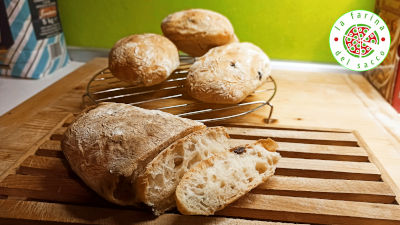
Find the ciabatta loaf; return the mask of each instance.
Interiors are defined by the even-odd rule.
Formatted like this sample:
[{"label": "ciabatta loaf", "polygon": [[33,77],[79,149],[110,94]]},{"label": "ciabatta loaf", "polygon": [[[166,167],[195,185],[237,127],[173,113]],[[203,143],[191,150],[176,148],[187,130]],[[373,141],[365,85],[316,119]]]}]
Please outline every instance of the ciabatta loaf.
[{"label": "ciabatta loaf", "polygon": [[262,139],[248,145],[236,147],[228,151],[220,153],[205,160],[192,167],[183,177],[177,187],[176,192],[176,202],[178,209],[182,214],[193,215],[211,215],[218,210],[222,209],[230,203],[236,200],[266,180],[273,175],[278,161],[280,157],[279,153],[275,152],[277,147],[276,143],[270,139]]},{"label": "ciabatta loaf", "polygon": [[72,169],[84,182],[101,196],[111,202],[122,205],[129,205],[134,204],[138,201],[135,188],[136,179],[142,174],[147,164],[161,151],[177,140],[195,131],[206,128],[203,124],[195,121],[178,117],[171,114],[155,110],[148,110],[120,103],[102,103],[95,107],[91,107],[82,112],[66,131],[62,144],[62,149]]},{"label": "ciabatta loaf", "polygon": [[184,173],[199,162],[208,158],[218,153],[230,150],[228,140],[229,136],[224,127],[213,127],[211,128],[203,129],[195,132],[177,141],[165,149],[148,164],[144,173],[138,180],[138,195],[142,201],[153,208],[153,212],[158,215],[169,209],[173,208],[175,204],[174,194],[177,186]]}]

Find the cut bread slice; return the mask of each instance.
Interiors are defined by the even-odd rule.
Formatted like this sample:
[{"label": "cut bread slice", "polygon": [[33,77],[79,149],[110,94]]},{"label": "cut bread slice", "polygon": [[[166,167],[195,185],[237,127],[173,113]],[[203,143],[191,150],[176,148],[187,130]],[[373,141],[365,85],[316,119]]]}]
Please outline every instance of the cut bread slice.
[{"label": "cut bread slice", "polygon": [[176,192],[176,202],[178,210],[183,214],[190,215],[211,215],[215,212],[222,209],[232,202],[236,200],[266,180],[274,174],[277,163],[280,158],[280,154],[276,152],[277,145],[272,139],[261,139],[254,143],[233,148],[230,151],[222,152],[199,163],[188,171],[183,177],[177,187]]},{"label": "cut bread slice", "polygon": [[146,204],[152,207],[155,214],[158,215],[169,209],[173,208],[175,204],[174,194],[179,181],[188,170],[199,162],[221,152],[230,150],[228,141],[229,137],[224,127],[213,127],[194,132],[187,136],[177,141],[165,149],[148,164],[144,173],[139,179],[137,183],[137,188],[139,199]]}]

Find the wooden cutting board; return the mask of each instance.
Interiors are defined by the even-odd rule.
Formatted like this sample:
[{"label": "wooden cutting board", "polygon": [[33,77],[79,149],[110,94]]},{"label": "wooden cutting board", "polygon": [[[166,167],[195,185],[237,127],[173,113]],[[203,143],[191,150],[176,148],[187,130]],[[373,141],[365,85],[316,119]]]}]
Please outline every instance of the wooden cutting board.
[{"label": "wooden cutting board", "polygon": [[[171,212],[157,218],[153,217],[148,211],[112,205],[104,201],[84,185],[78,177],[71,172],[60,150],[60,140],[73,115],[81,110],[82,95],[91,76],[105,68],[107,61],[103,59],[96,59],[40,93],[0,118],[0,224],[35,224],[39,221],[48,223],[67,224],[259,224],[275,224],[280,221],[289,222],[328,224],[400,224],[400,209],[394,193],[398,193],[396,163],[397,155],[393,153],[393,146],[387,141],[391,139],[372,120],[371,115],[363,111],[363,106],[354,96],[354,92],[361,96],[360,89],[353,85],[350,90],[346,89],[341,76],[323,76],[315,74],[304,74],[300,76],[288,77],[289,72],[277,74],[279,91],[275,104],[277,110],[273,116],[278,123],[264,125],[265,112],[261,111],[225,122],[233,139],[232,144],[243,143],[260,138],[271,137],[280,143],[279,151],[283,157],[278,166],[277,175],[238,201],[212,217],[186,216]],[[352,128],[358,128],[373,149],[368,148],[360,136]],[[348,101],[327,101],[328,96],[344,97]],[[349,106],[344,117],[340,105]],[[309,128],[310,125],[322,125],[326,128]],[[328,127],[347,127],[351,130],[334,129]],[[331,111],[336,113],[320,114]],[[296,96],[292,91],[297,89]]]},{"label": "wooden cutting board", "polygon": [[[275,176],[220,212],[214,217],[183,216],[176,212],[170,212],[155,219],[148,210],[116,206],[103,200],[92,191],[72,172],[60,148],[60,140],[74,116],[67,115],[40,144],[31,151],[27,158],[20,162],[15,171],[7,175],[0,183],[0,194],[4,199],[0,200],[0,217],[8,219],[20,219],[25,221],[38,220],[67,223],[102,224],[136,223],[141,224],[170,224],[174,222],[199,224],[204,222],[217,223],[231,223],[223,219],[227,217],[257,220],[261,222],[267,220],[290,222],[329,224],[400,224],[400,207],[395,200],[395,195],[388,185],[382,181],[380,172],[374,164],[369,161],[365,145],[356,132],[334,129],[324,130],[301,128],[225,124],[231,137],[231,146],[249,143],[260,138],[272,138],[278,142],[278,151],[283,157],[278,164]],[[233,220],[239,223],[255,223],[256,221]]]}]

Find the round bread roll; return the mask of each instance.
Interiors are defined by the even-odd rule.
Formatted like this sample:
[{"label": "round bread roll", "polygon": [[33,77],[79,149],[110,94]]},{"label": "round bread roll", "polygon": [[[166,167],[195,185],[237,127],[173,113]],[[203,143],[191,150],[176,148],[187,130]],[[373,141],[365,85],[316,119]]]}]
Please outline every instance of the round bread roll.
[{"label": "round bread roll", "polygon": [[224,45],[233,42],[237,42],[238,40],[234,32],[233,26],[226,17],[218,13],[209,10],[199,9],[190,9],[173,13],[167,16],[162,22],[161,27],[163,34],[171,40],[178,48],[180,50],[192,56],[202,56],[210,49],[214,47]]},{"label": "round bread roll", "polygon": [[151,86],[160,83],[168,78],[173,71],[179,66],[179,55],[176,46],[169,40],[161,35],[153,34],[136,34],[121,39],[114,45],[109,54],[109,68],[113,75],[123,81],[136,85]]},{"label": "round bread roll", "polygon": [[271,72],[270,61],[267,55],[258,47],[250,43],[232,43],[230,44],[214,48],[201,57],[196,59],[196,62],[190,67],[185,86],[188,93],[194,98],[207,103],[228,104],[234,104],[243,101],[247,96],[253,92],[266,81]]},{"label": "round bread roll", "polygon": [[202,123],[172,115],[158,110],[149,110],[120,103],[102,103],[95,107],[89,108],[82,112],[69,127],[64,135],[61,147],[65,156],[74,172],[90,187],[100,195],[111,202],[122,205],[135,205],[138,201],[135,183],[139,176],[144,172],[146,165],[164,149],[176,141],[194,132],[206,128]]}]

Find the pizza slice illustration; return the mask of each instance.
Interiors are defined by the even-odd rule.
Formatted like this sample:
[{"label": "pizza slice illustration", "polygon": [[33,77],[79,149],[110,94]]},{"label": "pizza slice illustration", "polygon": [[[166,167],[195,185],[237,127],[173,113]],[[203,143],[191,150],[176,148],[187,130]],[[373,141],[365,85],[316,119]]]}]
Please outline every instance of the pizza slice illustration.
[{"label": "pizza slice illustration", "polygon": [[370,26],[363,24],[357,24],[350,27],[345,33],[343,37],[343,41],[344,47],[351,56],[357,57],[361,57],[363,58],[368,56],[374,52],[373,45],[379,45],[379,39],[378,35],[376,31],[370,32],[368,31],[372,28]]}]

